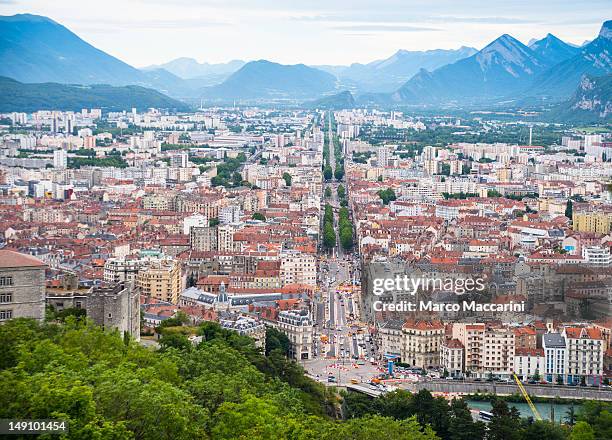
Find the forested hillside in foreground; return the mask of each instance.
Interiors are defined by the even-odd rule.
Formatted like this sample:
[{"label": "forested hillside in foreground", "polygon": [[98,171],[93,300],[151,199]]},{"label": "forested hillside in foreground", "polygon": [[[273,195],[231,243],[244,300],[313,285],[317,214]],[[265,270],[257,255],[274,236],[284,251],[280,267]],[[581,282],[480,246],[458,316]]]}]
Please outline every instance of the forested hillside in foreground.
[{"label": "forested hillside in foreground", "polygon": [[[439,438],[454,440],[484,438],[484,425],[473,422],[467,406],[460,400],[450,405],[442,398],[434,399],[426,390],[414,395],[404,392],[391,393],[373,402],[362,396],[349,395],[342,398],[336,393],[304,377],[302,368],[284,357],[282,337],[271,331],[265,354],[259,352],[251,339],[222,329],[215,323],[204,323],[197,331],[205,340],[195,348],[178,332],[165,332],[160,350],[156,352],[70,316],[64,324],[39,324],[31,320],[12,320],[0,326],[0,418],[42,419],[47,418],[68,419],[71,432],[64,438],[77,439],[316,439],[388,439],[431,440]],[[541,422],[523,421],[501,400],[494,407],[495,416],[486,438],[494,440],[551,439],[610,439],[611,422],[610,405],[599,403],[584,405],[585,410],[574,430]],[[337,421],[341,414],[348,420]]]}]

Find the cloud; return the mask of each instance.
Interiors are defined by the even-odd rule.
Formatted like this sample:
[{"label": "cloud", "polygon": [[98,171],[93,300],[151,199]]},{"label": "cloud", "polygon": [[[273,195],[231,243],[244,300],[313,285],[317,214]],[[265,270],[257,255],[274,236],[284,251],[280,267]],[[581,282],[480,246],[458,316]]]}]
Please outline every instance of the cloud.
[{"label": "cloud", "polygon": [[354,12],[352,13],[344,13],[336,15],[332,14],[328,15],[310,15],[292,16],[291,20],[311,22],[365,22],[373,24],[392,23],[414,23],[418,24],[427,23],[445,23],[450,24],[454,22],[459,23],[501,24],[520,24],[537,23],[537,20],[514,17],[494,16],[476,17],[454,16],[433,16],[427,15],[421,16],[417,16],[410,14],[379,12],[381,13],[373,13]]},{"label": "cloud", "polygon": [[373,32],[423,32],[440,31],[440,29],[425,27],[403,24],[353,24],[351,25],[342,25],[334,26],[333,29],[342,31]]},{"label": "cloud", "polygon": [[219,22],[194,18],[188,19],[146,20],[134,21],[116,20],[112,19],[108,20],[80,20],[79,25],[80,28],[85,28],[90,25],[93,27],[101,27],[107,29],[123,30],[128,29],[155,29],[159,30],[163,29],[212,28],[229,26],[233,25],[228,22]]},{"label": "cloud", "polygon": [[429,21],[436,22],[448,21],[451,22],[471,23],[492,24],[525,24],[536,23],[536,20],[518,18],[516,17],[466,17],[444,16],[439,16],[437,17],[430,17]]}]

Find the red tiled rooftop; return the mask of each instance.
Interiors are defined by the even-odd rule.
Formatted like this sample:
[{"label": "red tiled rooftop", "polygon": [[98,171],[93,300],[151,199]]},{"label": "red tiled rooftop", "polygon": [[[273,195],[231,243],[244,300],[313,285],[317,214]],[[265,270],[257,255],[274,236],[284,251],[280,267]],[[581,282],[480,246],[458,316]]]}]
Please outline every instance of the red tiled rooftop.
[{"label": "red tiled rooftop", "polygon": [[0,268],[7,268],[30,267],[38,267],[47,266],[42,261],[32,256],[9,250],[0,250]]}]

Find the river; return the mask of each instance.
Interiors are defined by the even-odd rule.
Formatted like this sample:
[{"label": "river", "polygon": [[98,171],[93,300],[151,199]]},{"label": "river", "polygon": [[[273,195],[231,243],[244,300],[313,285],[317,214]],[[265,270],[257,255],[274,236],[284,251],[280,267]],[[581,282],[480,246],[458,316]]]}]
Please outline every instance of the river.
[{"label": "river", "polygon": [[[554,417],[556,423],[563,422],[568,410],[572,405],[571,404],[545,403],[536,403],[534,404],[544,420],[550,420],[551,414],[551,408],[554,408]],[[487,401],[477,401],[467,400],[468,406],[472,409],[480,411],[480,410],[491,411],[491,403]],[[522,417],[534,417],[527,403],[518,403],[508,402],[509,407],[515,406],[521,414]],[[578,405],[574,405],[575,413],[578,413],[580,406]]]}]

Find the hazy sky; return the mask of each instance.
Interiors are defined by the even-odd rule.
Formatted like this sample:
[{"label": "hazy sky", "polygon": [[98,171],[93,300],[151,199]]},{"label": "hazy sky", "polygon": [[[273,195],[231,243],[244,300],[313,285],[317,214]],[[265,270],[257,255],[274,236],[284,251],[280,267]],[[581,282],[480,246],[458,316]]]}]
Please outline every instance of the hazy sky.
[{"label": "hazy sky", "polygon": [[312,0],[300,2],[289,0],[7,0],[0,0],[0,15],[30,13],[48,16],[68,28],[93,45],[137,67],[165,62],[178,57],[192,57],[201,62],[224,62],[233,59],[253,60],[263,58],[283,63],[330,64],[348,64],[354,62],[366,62],[387,57],[399,49],[420,50],[439,48],[456,48],[462,45],[480,48],[501,34],[508,33],[526,43],[532,38],[540,38],[550,32],[567,41],[581,44],[584,40],[594,38],[604,20],[612,18],[612,0],[383,0]]}]

